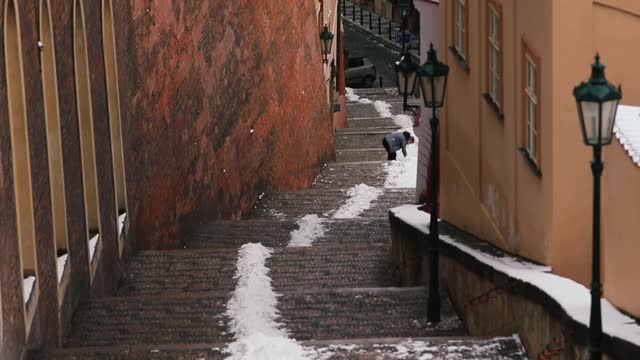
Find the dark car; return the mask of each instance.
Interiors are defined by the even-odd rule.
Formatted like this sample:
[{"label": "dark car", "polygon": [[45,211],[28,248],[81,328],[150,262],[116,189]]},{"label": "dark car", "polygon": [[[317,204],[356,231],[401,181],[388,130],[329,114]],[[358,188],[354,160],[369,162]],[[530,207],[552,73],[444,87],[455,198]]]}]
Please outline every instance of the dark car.
[{"label": "dark car", "polygon": [[345,78],[346,86],[351,87],[373,87],[376,79],[376,69],[372,62],[367,57],[349,57],[347,67],[345,71]]}]

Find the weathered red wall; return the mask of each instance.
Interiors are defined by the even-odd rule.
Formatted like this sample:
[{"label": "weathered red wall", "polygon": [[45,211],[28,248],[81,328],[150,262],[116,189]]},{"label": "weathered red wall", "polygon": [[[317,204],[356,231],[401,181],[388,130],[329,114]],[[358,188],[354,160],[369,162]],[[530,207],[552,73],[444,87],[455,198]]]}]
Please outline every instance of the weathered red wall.
[{"label": "weathered red wall", "polygon": [[148,249],[175,247],[178,225],[182,217],[238,218],[253,205],[261,191],[303,188],[311,183],[320,165],[333,156],[332,121],[322,76],[322,64],[313,2],[296,0],[258,1],[253,0],[165,1],[153,2],[137,0],[115,2],[117,41],[129,211],[132,215],[134,234],[140,247]]}]

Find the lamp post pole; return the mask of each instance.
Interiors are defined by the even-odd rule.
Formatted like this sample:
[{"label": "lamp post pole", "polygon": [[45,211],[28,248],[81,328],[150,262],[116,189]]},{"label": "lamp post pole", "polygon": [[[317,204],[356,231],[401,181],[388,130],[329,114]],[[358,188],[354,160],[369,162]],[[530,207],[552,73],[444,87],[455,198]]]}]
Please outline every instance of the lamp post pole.
[{"label": "lamp post pole", "polygon": [[602,351],[601,347],[602,335],[601,300],[602,293],[600,261],[601,240],[600,237],[601,178],[604,167],[601,155],[602,151],[602,146],[598,144],[593,147],[594,153],[594,159],[591,164],[592,173],[594,178],[593,205],[593,232],[592,265],[591,301],[590,326],[591,360],[600,360],[602,357]]},{"label": "lamp post pole", "polygon": [[[431,206],[430,213],[429,236],[430,237],[428,255],[429,253],[429,282],[428,305],[428,320],[432,322],[440,322],[440,316],[439,272],[439,251],[438,247],[439,239],[439,226],[438,222],[439,214],[438,198],[439,188],[439,180],[436,171],[432,172]],[[437,169],[439,165],[439,154],[437,144],[437,136],[439,129],[439,120],[437,117],[435,103],[435,95],[436,91],[432,80],[432,92],[434,99],[432,109],[432,118],[430,119],[431,135],[431,153],[433,169]]]},{"label": "lamp post pole", "polygon": [[575,87],[573,93],[576,98],[582,131],[585,144],[593,147],[594,158],[591,163],[594,187],[593,191],[592,254],[592,274],[590,320],[590,360],[602,360],[602,326],[601,303],[602,290],[601,275],[601,229],[600,225],[601,217],[601,178],[605,164],[602,159],[602,146],[611,143],[618,105],[622,97],[622,91],[620,86],[616,87],[607,80],[604,73],[605,65],[600,62],[600,56],[596,53],[595,62],[591,65],[592,71],[589,80]]}]

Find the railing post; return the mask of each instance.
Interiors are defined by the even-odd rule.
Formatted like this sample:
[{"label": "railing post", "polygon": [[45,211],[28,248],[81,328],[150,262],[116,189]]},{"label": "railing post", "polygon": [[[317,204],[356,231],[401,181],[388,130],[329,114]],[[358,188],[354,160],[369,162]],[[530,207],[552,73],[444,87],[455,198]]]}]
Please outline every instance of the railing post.
[{"label": "railing post", "polygon": [[352,4],[352,19],[355,23],[356,17],[356,9],[355,0]]},{"label": "railing post", "polygon": [[380,16],[379,15],[378,22],[378,35],[381,36],[381,21],[382,17]]},{"label": "railing post", "polygon": [[363,9],[360,5],[359,9],[360,11],[360,23],[362,26],[363,22]]},{"label": "railing post", "polygon": [[389,40],[392,40],[392,23],[390,20],[388,23],[389,27],[388,25],[388,30]]},{"label": "railing post", "polygon": [[369,12],[369,30],[371,31],[373,29],[372,24],[372,13],[370,9]]},{"label": "railing post", "polygon": [[343,1],[342,4],[343,16],[346,17],[346,1]]}]

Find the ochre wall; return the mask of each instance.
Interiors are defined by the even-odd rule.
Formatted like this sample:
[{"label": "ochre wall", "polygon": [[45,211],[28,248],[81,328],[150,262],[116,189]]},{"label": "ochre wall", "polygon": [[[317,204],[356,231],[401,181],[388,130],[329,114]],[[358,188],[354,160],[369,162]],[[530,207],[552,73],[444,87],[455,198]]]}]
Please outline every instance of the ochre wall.
[{"label": "ochre wall", "polygon": [[322,74],[322,64],[314,2],[293,1],[259,2],[249,0],[229,1],[173,1],[169,7],[166,3],[137,0],[115,3],[119,73],[129,208],[133,219],[133,230],[141,249],[172,248],[176,243],[178,221],[185,215],[212,218],[238,218],[252,207],[261,192],[304,188],[310,185],[321,165],[333,157],[333,127]]},{"label": "ochre wall", "polygon": [[[593,183],[590,167],[592,149],[584,145],[572,90],[574,86],[588,78],[595,53],[599,52],[607,68],[607,78],[615,84],[623,83],[623,104],[640,106],[640,74],[636,71],[640,50],[632,46],[640,25],[640,6],[637,2],[620,0],[519,2],[511,0],[500,0],[503,16],[503,120],[482,96],[486,90],[486,1],[469,2],[469,71],[465,71],[451,51],[445,50],[443,56],[451,68],[446,106],[443,111],[442,208],[443,218],[507,250],[552,266],[554,272],[588,286],[591,281],[592,199]],[[637,231],[633,217],[640,213],[634,186],[640,177],[616,141],[603,151],[606,165],[603,177],[603,265],[605,280],[605,293],[615,304],[636,315],[640,314],[637,305],[638,289],[630,284],[636,276],[628,276],[636,270],[622,252],[633,252]],[[541,89],[540,162],[541,176],[537,177],[517,149],[522,145],[523,112],[521,47],[524,40],[540,58]],[[441,5],[443,39],[447,48],[453,45],[451,25],[453,1]]]},{"label": "ochre wall", "polygon": [[486,2],[469,2],[469,53],[467,57],[468,72],[460,65],[458,59],[448,48],[453,46],[452,25],[452,2],[444,2],[441,9],[445,61],[451,67],[446,104],[443,117],[442,202],[442,217],[468,231],[514,253],[542,262],[548,262],[551,185],[550,137],[542,137],[540,166],[543,175],[538,178],[518,149],[522,144],[522,84],[521,73],[523,40],[540,56],[541,92],[541,131],[545,131],[551,123],[551,73],[551,26],[540,26],[540,22],[550,19],[551,1],[527,2],[501,1],[503,16],[503,76],[504,96],[502,109],[503,119],[481,95],[487,92],[486,81]]},{"label": "ochre wall", "polygon": [[[615,304],[636,317],[640,317],[640,283],[637,279],[640,275],[640,268],[635,256],[640,248],[638,240],[638,219],[640,215],[640,170],[617,140],[613,140],[612,144],[604,149],[605,166],[603,174],[603,225],[603,279],[605,296]],[[602,56],[602,60],[607,65],[606,72],[607,78],[615,84],[622,84],[623,92],[622,104],[640,107],[640,74],[637,70],[637,60],[640,56],[640,48],[628,45],[637,42],[637,35],[640,28],[640,3],[632,0],[601,0],[593,3],[593,35],[594,51],[599,51]]]}]

